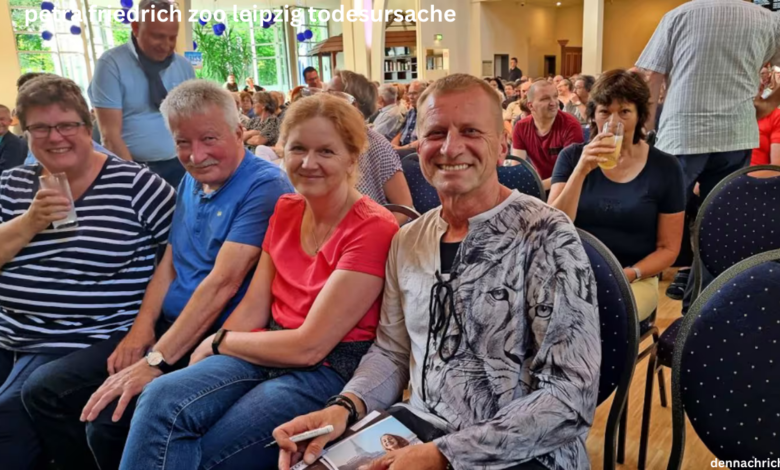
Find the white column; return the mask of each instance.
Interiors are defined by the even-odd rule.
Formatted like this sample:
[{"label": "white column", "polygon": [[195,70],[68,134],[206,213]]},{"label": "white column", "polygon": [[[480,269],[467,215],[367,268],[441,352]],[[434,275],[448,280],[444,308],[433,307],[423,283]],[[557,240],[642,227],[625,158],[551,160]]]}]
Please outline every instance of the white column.
[{"label": "white column", "polygon": [[[376,22],[371,21],[371,44],[369,48],[371,77],[369,76],[370,80],[384,83],[384,60],[385,38],[386,26],[384,20]],[[378,18],[379,12],[383,12],[387,7],[387,0],[374,0],[373,9]]]},{"label": "white column", "polygon": [[177,4],[181,12],[181,20],[179,27],[175,52],[183,55],[184,51],[193,51],[193,36],[192,23],[188,22],[189,16],[189,12],[192,8],[191,4],[191,0],[180,0]]},{"label": "white column", "polygon": [[592,75],[596,75],[602,73],[603,35],[604,13],[604,0],[584,0],[583,11],[583,35],[582,70],[583,74]]},{"label": "white column", "polygon": [[345,19],[343,25],[343,38],[345,62],[347,69],[357,73],[370,77],[370,51],[368,43],[370,36],[370,29],[368,33],[366,28],[371,26],[359,20],[354,22],[349,22],[346,18],[346,13],[352,9],[356,10],[369,9],[369,15],[372,8],[372,4],[371,0],[341,0],[341,4],[344,6],[345,14]]}]

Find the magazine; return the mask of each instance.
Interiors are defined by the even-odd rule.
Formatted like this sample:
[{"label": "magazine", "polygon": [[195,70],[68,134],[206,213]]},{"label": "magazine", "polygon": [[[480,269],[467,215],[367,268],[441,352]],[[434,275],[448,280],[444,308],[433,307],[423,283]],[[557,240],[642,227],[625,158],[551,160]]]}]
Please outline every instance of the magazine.
[{"label": "magazine", "polygon": [[385,455],[388,451],[422,443],[416,435],[399,421],[385,412],[374,411],[346,431],[342,438],[326,447],[319,460],[312,465],[308,465],[302,461],[292,467],[292,470],[360,470],[367,467],[370,462]]}]

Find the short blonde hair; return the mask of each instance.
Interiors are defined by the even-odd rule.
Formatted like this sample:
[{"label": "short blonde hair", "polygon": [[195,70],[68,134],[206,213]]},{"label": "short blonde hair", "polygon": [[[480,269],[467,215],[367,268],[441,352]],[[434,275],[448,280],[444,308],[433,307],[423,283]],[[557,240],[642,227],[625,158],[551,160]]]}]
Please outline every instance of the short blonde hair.
[{"label": "short blonde hair", "polygon": [[503,123],[503,114],[502,101],[500,95],[491,87],[487,81],[478,78],[467,74],[452,74],[439,79],[425,89],[420,96],[417,104],[418,108],[417,131],[419,136],[423,127],[427,113],[424,105],[430,97],[465,91],[475,88],[481,89],[487,97],[492,106],[494,116],[496,123],[496,129],[499,134],[504,132]]},{"label": "short blonde hair", "polygon": [[[357,163],[361,155],[368,150],[368,137],[364,120],[360,112],[346,100],[323,93],[299,99],[288,108],[281,126],[279,141],[285,145],[291,131],[298,126],[311,119],[321,117],[329,120],[333,125],[352,158],[352,163]],[[351,185],[355,184],[358,178],[358,173],[356,170],[350,177],[349,181]]]}]

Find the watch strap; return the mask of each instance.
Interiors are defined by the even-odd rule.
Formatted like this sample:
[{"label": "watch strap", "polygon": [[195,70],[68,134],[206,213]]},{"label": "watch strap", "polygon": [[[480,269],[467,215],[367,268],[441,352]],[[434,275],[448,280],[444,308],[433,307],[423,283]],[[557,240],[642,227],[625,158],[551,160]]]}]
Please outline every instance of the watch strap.
[{"label": "watch strap", "polygon": [[229,331],[221,327],[217,332],[212,343],[212,351],[214,355],[220,355],[219,347],[225,336]]}]

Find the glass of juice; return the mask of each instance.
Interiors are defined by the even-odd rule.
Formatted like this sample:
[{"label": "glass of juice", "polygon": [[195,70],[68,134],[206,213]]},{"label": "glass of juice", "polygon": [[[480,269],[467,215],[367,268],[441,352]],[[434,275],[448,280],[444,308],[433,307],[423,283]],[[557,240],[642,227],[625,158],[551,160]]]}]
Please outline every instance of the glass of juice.
[{"label": "glass of juice", "polygon": [[617,166],[621,150],[624,133],[624,128],[622,122],[614,118],[607,121],[602,128],[602,134],[611,134],[613,135],[602,139],[602,143],[606,145],[614,145],[615,149],[613,152],[601,155],[602,159],[606,157],[607,161],[599,164],[602,169],[612,169]]}]

